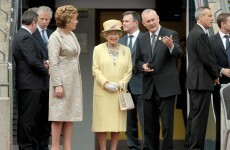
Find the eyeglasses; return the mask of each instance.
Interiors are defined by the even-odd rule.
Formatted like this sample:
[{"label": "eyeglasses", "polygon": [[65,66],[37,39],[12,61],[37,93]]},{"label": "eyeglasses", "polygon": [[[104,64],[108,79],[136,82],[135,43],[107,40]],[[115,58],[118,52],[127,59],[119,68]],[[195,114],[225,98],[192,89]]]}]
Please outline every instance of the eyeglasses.
[{"label": "eyeglasses", "polygon": [[107,35],[110,36],[119,36],[119,32],[108,32]]}]

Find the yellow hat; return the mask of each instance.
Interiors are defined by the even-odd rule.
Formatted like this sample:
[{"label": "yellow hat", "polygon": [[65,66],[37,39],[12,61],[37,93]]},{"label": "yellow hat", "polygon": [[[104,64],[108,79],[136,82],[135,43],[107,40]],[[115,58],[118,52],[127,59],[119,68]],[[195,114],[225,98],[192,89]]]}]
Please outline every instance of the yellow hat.
[{"label": "yellow hat", "polygon": [[122,36],[123,32],[122,28],[121,30],[122,25],[121,21],[113,19],[109,20],[108,20],[103,23],[104,30],[101,32],[100,36],[104,38],[105,38],[105,33],[108,31],[120,31],[120,38]]},{"label": "yellow hat", "polygon": [[119,30],[117,31],[122,31],[121,26],[122,28],[122,22],[118,20],[112,19],[110,20],[108,20],[103,23],[104,30],[102,32],[110,31]]}]

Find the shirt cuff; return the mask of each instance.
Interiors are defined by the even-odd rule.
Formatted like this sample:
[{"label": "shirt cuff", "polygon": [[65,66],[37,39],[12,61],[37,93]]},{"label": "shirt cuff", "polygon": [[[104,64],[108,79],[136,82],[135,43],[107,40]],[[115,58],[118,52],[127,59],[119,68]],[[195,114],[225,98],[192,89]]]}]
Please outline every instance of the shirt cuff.
[{"label": "shirt cuff", "polygon": [[219,74],[220,77],[222,77],[223,68],[221,68],[221,70]]},{"label": "shirt cuff", "polygon": [[170,54],[171,54],[174,48],[174,42],[171,48],[169,48]]}]

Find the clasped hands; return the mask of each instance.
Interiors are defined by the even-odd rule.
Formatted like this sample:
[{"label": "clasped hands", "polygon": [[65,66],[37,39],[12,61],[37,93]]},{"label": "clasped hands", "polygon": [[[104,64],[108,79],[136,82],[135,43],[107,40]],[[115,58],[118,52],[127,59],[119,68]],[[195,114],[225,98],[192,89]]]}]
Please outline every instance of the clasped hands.
[{"label": "clasped hands", "polygon": [[153,72],[155,70],[150,68],[148,63],[144,63],[146,64],[143,64],[142,68],[144,72]]},{"label": "clasped hands", "polygon": [[118,89],[121,87],[121,83],[113,82],[107,82],[104,84],[104,88],[108,91],[111,92],[115,92],[119,90]]}]

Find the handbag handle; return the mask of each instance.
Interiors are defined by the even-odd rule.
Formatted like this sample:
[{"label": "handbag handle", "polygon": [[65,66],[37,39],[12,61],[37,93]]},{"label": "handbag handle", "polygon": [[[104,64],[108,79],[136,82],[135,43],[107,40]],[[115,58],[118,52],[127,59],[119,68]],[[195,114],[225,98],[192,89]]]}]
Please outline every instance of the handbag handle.
[{"label": "handbag handle", "polygon": [[125,85],[127,85],[123,82],[121,82],[120,85],[119,91],[121,94],[121,91],[123,88],[125,93],[129,92]]}]

